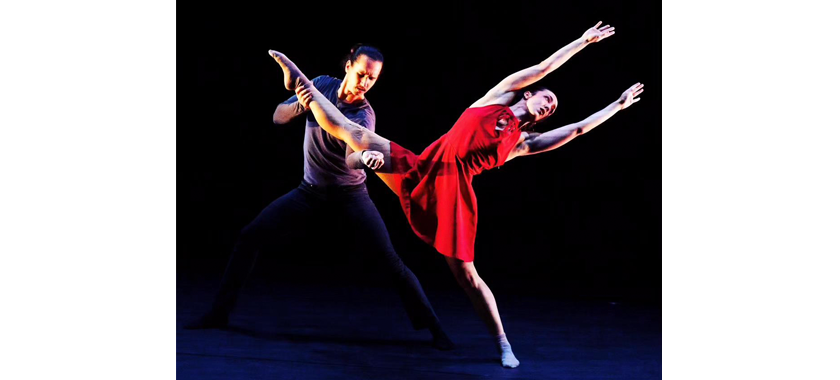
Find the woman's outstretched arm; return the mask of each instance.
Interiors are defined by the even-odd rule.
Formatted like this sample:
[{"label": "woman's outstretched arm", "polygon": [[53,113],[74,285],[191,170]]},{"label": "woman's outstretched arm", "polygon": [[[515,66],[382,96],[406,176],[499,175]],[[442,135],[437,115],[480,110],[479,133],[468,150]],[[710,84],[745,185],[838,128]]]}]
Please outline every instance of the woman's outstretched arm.
[{"label": "woman's outstretched arm", "polygon": [[541,134],[528,134],[523,141],[516,146],[507,158],[507,161],[519,156],[536,154],[546,152],[558,148],[576,137],[585,133],[591,130],[611,117],[620,110],[625,109],[636,102],[640,101],[639,95],[643,92],[643,84],[637,83],[623,93],[620,98],[603,109],[588,117],[582,121],[564,126]]},{"label": "woman's outstretched arm", "polygon": [[601,27],[601,22],[598,22],[595,26],[589,29],[579,38],[573,41],[553,54],[549,57],[538,64],[512,74],[503,80],[488,92],[485,98],[496,98],[508,92],[520,90],[538,81],[559,67],[575,54],[580,51],[586,46],[604,39],[615,33],[615,28],[608,25]]}]

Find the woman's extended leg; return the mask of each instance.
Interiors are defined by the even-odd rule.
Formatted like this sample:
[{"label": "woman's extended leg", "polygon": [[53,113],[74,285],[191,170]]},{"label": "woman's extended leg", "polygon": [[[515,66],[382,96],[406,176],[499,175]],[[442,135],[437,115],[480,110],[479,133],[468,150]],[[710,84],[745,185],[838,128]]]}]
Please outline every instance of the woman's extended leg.
[{"label": "woman's extended leg", "polygon": [[497,340],[497,347],[501,354],[501,362],[504,367],[513,368],[519,365],[519,362],[514,355],[510,345],[506,338],[494,296],[489,288],[478,275],[473,262],[465,262],[461,260],[449,257],[446,257],[447,262],[458,283],[465,291],[471,300],[476,311],[487,327],[490,332]]}]

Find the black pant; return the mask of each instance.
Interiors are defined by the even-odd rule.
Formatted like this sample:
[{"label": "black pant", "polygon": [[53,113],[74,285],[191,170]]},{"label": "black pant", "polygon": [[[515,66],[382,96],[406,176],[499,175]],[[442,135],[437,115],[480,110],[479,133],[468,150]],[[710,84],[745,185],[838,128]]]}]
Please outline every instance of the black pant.
[{"label": "black pant", "polygon": [[[333,187],[320,187],[311,185],[304,181],[300,186],[272,202],[250,224],[243,228],[231,256],[213,305],[213,310],[228,315],[233,308],[239,291],[253,267],[260,249],[269,241],[299,234],[308,229],[319,228],[318,224],[326,224],[335,230],[342,229],[354,236],[353,244],[360,243],[384,265],[403,302],[414,329],[428,328],[439,321],[413,272],[406,267],[393,248],[388,232],[380,215],[369,197],[365,185]],[[327,239],[331,236],[328,231],[323,238]]]}]

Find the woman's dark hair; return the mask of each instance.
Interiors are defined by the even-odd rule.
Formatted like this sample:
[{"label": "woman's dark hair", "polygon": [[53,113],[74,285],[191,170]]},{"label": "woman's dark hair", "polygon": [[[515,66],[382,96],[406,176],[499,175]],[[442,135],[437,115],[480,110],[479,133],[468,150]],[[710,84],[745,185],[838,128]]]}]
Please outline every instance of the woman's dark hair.
[{"label": "woman's dark hair", "polygon": [[[515,94],[513,99],[510,104],[514,104],[518,102],[524,98],[525,92],[529,92],[533,95],[540,91],[549,90],[545,87],[540,85],[532,85],[525,88],[518,90]],[[533,130],[534,126],[539,122],[532,120],[523,120],[520,124],[520,130]]]},{"label": "woman's dark hair", "polygon": [[371,45],[359,43],[352,47],[349,54],[345,56],[345,58],[342,62],[342,67],[348,61],[355,63],[360,55],[364,55],[375,61],[384,63],[384,57],[379,49]]}]

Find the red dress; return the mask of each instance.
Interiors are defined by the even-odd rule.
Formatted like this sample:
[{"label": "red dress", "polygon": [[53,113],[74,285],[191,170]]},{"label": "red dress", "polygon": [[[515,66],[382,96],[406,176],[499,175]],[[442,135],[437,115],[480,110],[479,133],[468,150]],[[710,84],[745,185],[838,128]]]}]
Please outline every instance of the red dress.
[{"label": "red dress", "polygon": [[468,108],[449,131],[423,151],[419,156],[391,141],[392,173],[379,175],[399,197],[404,211],[415,233],[423,240],[437,249],[441,254],[468,262],[474,261],[474,246],[477,223],[477,201],[472,186],[472,178],[484,170],[503,165],[509,154],[520,139],[519,122],[508,106],[491,105],[477,108]]}]

